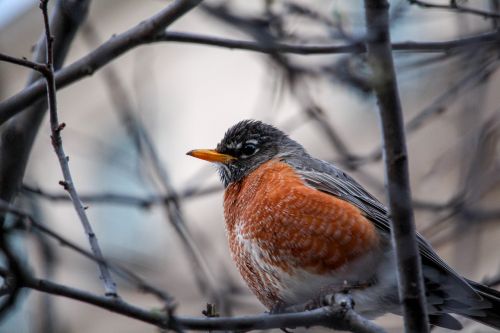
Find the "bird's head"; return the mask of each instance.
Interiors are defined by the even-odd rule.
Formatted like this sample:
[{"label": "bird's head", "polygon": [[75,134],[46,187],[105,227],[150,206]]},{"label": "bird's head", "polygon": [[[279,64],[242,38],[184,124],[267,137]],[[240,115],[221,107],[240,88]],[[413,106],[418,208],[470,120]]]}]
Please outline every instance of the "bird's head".
[{"label": "bird's head", "polygon": [[208,161],[212,162],[217,164],[220,176],[224,186],[228,186],[229,184],[240,180],[263,163],[275,158],[286,159],[284,158],[300,154],[306,154],[302,146],[288,137],[287,135],[280,130],[272,126],[256,120],[244,120],[231,127],[226,133],[221,142],[217,145],[216,149],[203,149],[193,150],[187,153],[188,155]]}]

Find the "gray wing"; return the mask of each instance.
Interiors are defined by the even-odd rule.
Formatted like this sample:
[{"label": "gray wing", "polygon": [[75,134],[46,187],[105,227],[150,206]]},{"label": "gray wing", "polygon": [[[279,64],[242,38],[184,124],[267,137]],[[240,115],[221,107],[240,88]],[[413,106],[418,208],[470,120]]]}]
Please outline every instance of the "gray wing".
[{"label": "gray wing", "polygon": [[[353,204],[361,210],[374,224],[380,230],[389,234],[391,229],[387,208],[369,193],[359,184],[347,174],[333,165],[324,161],[315,159],[312,159],[305,163],[301,160],[289,160],[285,162],[293,166],[308,185],[323,192],[330,194]],[[468,298],[481,299],[468,283],[439,257],[432,248],[430,244],[417,232],[417,241],[423,265],[432,267],[434,272],[440,275],[444,274],[447,278],[454,281],[453,285],[460,288]],[[427,276],[434,275],[428,268]],[[430,279],[437,283],[436,279]]]}]

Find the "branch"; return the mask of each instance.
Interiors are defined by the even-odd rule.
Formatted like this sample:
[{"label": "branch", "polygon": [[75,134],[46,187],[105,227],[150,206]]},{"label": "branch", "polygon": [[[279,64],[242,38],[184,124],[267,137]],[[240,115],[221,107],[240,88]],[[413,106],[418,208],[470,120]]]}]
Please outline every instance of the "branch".
[{"label": "branch", "polygon": [[[55,77],[57,89],[63,88],[85,77],[92,75],[103,66],[127,51],[137,46],[153,42],[161,42],[165,41],[198,44],[266,53],[287,53],[301,55],[312,55],[350,53],[365,53],[365,46],[361,43],[356,43],[344,45],[295,45],[283,43],[277,43],[263,44],[251,41],[245,41],[178,32],[162,32],[158,34],[144,33],[143,28],[148,25],[139,25],[113,38],[85,56],[57,72]],[[448,52],[462,48],[496,43],[500,40],[498,33],[491,32],[464,38],[441,42],[406,42],[394,43],[392,47],[394,51],[411,52]],[[39,80],[15,95],[0,103],[0,125],[13,116],[42,97],[44,93],[44,83]]]},{"label": "branch", "polygon": [[463,6],[458,4],[456,0],[450,0],[450,5],[444,5],[431,3],[426,1],[416,0],[408,0],[410,4],[425,8],[430,8],[450,10],[456,12],[460,13],[471,14],[481,16],[484,18],[493,18],[495,19],[500,18],[500,14],[488,11],[481,10],[473,8]]},{"label": "branch", "polygon": [[275,52],[286,53],[301,55],[316,55],[325,54],[348,53],[365,53],[365,46],[361,43],[356,43],[344,45],[296,45],[284,43],[278,43],[266,44],[250,41],[238,40],[206,35],[181,32],[165,31],[155,37],[155,42],[175,42],[199,45],[212,46],[225,48],[251,51],[263,53],[267,54]]},{"label": "branch", "polygon": [[[170,194],[164,195],[157,195],[141,197],[122,193],[109,193],[105,192],[99,193],[94,193],[80,194],[80,199],[87,204],[91,203],[96,204],[113,204],[137,206],[137,207],[147,209],[154,205],[163,205],[171,201],[175,198],[179,200],[199,197],[222,191],[222,188],[219,184],[201,189],[196,189],[190,188],[180,191],[175,195]],[[67,202],[71,200],[65,193],[61,192],[57,193],[24,184],[22,188],[22,191],[27,194],[33,194],[41,197],[47,200],[54,201],[60,201]]]},{"label": "branch", "polygon": [[0,61],[6,62],[32,69],[38,72],[43,73],[47,70],[46,65],[41,63],[30,61],[24,58],[18,58],[14,57],[4,54],[0,53]]},{"label": "branch", "polygon": [[[50,31],[50,27],[47,9],[48,0],[40,0],[40,7],[43,14],[46,36],[47,68],[49,70],[43,73],[46,80],[47,90],[47,97],[49,108],[52,144],[58,158],[65,182],[59,182],[68,192],[70,196],[81,223],[87,236],[92,251],[97,258],[102,259],[102,253],[96,236],[91,226],[85,211],[86,209],[80,199],[75,187],[70,170],[67,157],[64,151],[61,134],[61,130],[65,127],[65,123],[59,123],[57,109],[56,93],[54,76],[53,55],[53,37]],[[102,263],[98,263],[99,269],[104,285],[106,296],[117,297],[117,292],[116,285],[112,278],[107,266]]]},{"label": "branch", "polygon": [[393,246],[395,251],[398,270],[399,297],[403,307],[405,327],[405,333],[422,333],[429,332],[429,328],[421,265],[415,230],[408,170],[408,158],[406,148],[402,110],[398,93],[397,81],[393,61],[390,43],[388,4],[387,0],[365,0],[366,19],[367,31],[375,35],[375,39],[367,43],[368,59],[372,70],[373,80],[373,86],[379,105],[384,145],[385,166],[391,217],[391,233]]},{"label": "branch", "polygon": [[[300,55],[315,55],[332,54],[355,53],[366,53],[366,48],[362,42],[343,45],[297,45],[285,43],[276,43],[265,45],[252,41],[237,40],[206,35],[181,32],[165,31],[155,37],[155,41],[175,42],[218,47],[251,51],[263,53],[279,52]],[[500,38],[497,32],[489,32],[468,37],[439,42],[417,42],[413,41],[401,42],[396,42],[391,45],[393,51],[410,52],[443,53],[449,52],[466,47],[498,43]]]},{"label": "branch", "polygon": [[23,287],[65,297],[89,304],[166,329],[207,330],[231,330],[244,331],[291,327],[299,327],[322,326],[342,330],[348,330],[354,333],[383,333],[384,330],[359,315],[353,310],[350,302],[342,301],[329,307],[325,307],[310,311],[279,314],[267,314],[233,317],[204,318],[163,315],[156,312],[145,310],[118,299],[112,299],[100,296],[84,291],[69,287],[45,280],[28,277],[23,280]]}]

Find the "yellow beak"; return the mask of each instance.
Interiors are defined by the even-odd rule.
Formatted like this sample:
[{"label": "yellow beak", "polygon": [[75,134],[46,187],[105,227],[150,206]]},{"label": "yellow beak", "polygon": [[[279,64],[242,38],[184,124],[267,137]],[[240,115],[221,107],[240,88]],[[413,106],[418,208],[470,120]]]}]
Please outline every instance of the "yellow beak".
[{"label": "yellow beak", "polygon": [[188,152],[187,155],[193,156],[193,157],[212,162],[226,163],[235,159],[237,159],[236,158],[230,155],[222,154],[214,150],[210,149],[196,149],[198,150],[193,150]]}]

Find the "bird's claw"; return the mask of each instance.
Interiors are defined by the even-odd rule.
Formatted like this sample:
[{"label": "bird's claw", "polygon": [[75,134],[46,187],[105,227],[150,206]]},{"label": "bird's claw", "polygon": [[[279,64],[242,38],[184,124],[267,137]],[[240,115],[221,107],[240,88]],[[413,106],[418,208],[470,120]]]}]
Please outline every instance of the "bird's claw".
[{"label": "bird's claw", "polygon": [[354,308],[354,300],[349,296],[348,292],[338,292],[336,293],[331,293],[323,294],[311,300],[306,303],[304,309],[310,311],[321,307],[330,306],[339,306],[342,308]]}]

